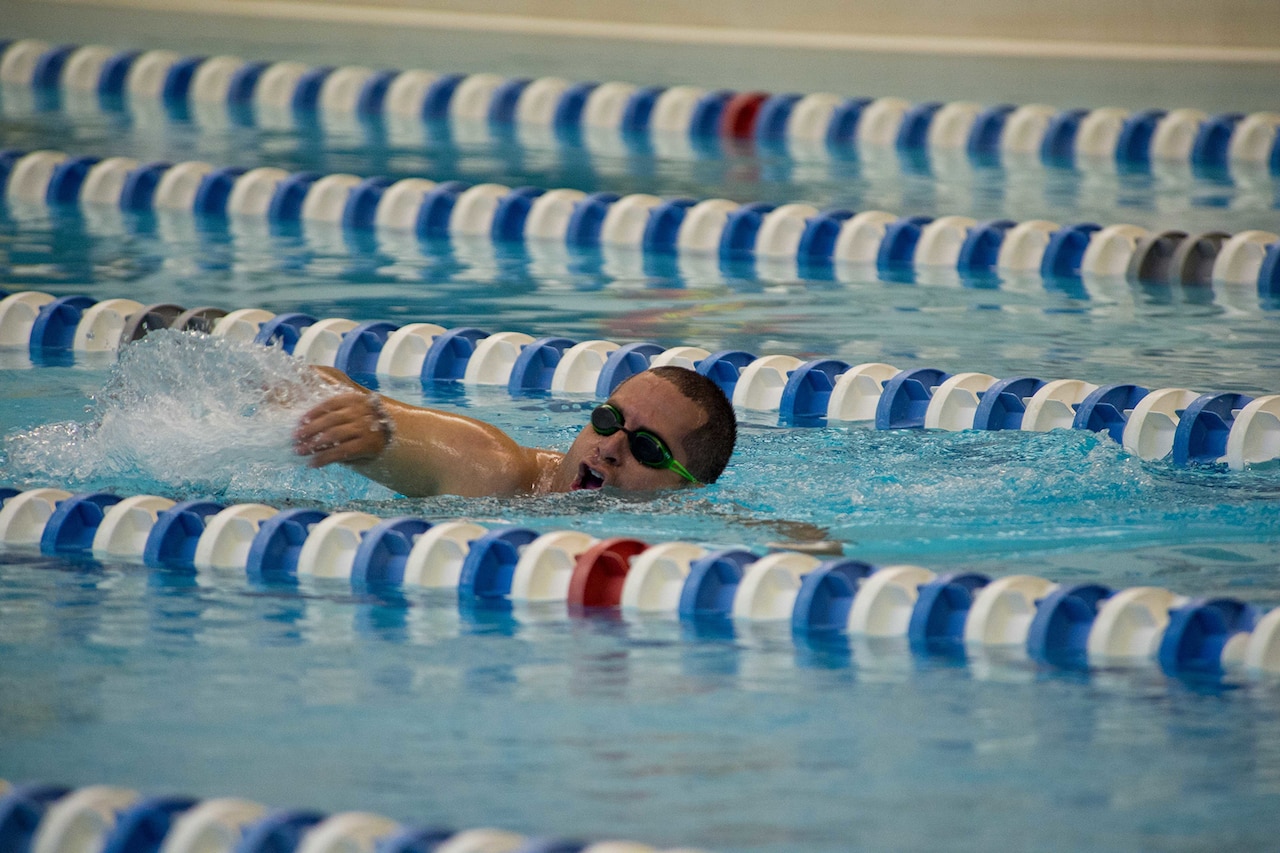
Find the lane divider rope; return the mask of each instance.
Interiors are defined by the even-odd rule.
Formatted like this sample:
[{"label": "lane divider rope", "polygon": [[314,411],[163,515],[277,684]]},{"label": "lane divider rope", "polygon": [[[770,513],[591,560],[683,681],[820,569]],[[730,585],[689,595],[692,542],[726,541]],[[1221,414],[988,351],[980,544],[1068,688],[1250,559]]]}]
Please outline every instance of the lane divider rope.
[{"label": "lane divider rope", "polygon": [[978,161],[1032,156],[1048,164],[1094,169],[1105,163],[1147,168],[1154,162],[1184,163],[1206,173],[1247,166],[1280,175],[1280,112],[1209,114],[1197,109],[1061,109],[1041,104],[911,103],[901,98],[711,90],[690,86],[648,87],[619,82],[574,82],[558,78],[508,78],[486,73],[462,75],[423,70],[381,70],[360,66],[311,66],[296,62],[247,61],[233,56],[186,56],[171,50],[123,50],[97,45],[55,45],[31,38],[0,43],[0,83],[48,97],[64,96],[153,106],[183,119],[194,112],[207,121],[269,127],[299,125],[346,131],[372,119],[487,125],[542,144],[591,142],[606,148],[646,147],[662,156],[689,155],[710,141],[752,142],[758,147],[799,157],[822,157],[874,147],[892,147],[905,152],[961,153]]},{"label": "lane divider rope", "polygon": [[1250,285],[1264,301],[1280,297],[1280,235],[1262,230],[1189,232],[1173,229],[1152,232],[1130,224],[980,221],[964,216],[901,216],[883,211],[822,210],[805,203],[739,203],[725,199],[661,198],[644,193],[621,196],[615,193],[428,180],[285,171],[274,167],[219,167],[198,161],[143,163],[127,157],[95,158],[50,150],[28,151],[0,151],[0,188],[11,207],[16,204],[212,218],[251,232],[300,227],[319,233],[374,230],[423,238],[486,239],[498,243],[559,246],[569,251],[618,251],[639,256],[675,256],[733,274],[743,262],[782,270],[791,277],[850,268],[880,272],[947,270],[966,276],[1039,274],[1042,278],[1124,278],[1132,282],[1210,288],[1228,295]]},{"label": "lane divider rope", "polygon": [[883,363],[850,364],[835,358],[802,359],[782,354],[759,356],[740,350],[711,351],[695,346],[663,347],[652,342],[575,341],[558,335],[539,338],[513,331],[491,333],[474,327],[445,328],[437,324],[315,318],[305,313],[156,304],[25,291],[0,298],[0,347],[24,348],[34,364],[63,364],[69,359],[111,358],[119,347],[159,329],[196,332],[280,348],[308,364],[336,367],[367,386],[382,378],[417,378],[427,387],[439,382],[506,388],[512,396],[582,394],[605,400],[624,379],[651,367],[676,364],[710,377],[741,411],[775,413],[785,426],[823,426],[838,422],[871,422],[876,429],[1021,430],[1083,429],[1103,433],[1143,460],[1169,459],[1176,464],[1225,464],[1234,471],[1280,458],[1280,394],[1253,396],[1229,391],[1198,392],[1183,388],[1152,389],[1132,384],[1097,385],[1083,380],[1018,376],[1001,379],[981,372],[950,373],[933,367],[902,369]]},{"label": "lane divider rope", "polygon": [[[404,824],[373,812],[348,811],[330,814],[304,809],[270,809],[256,802],[231,796],[205,799],[167,795],[147,795],[128,788],[96,784],[78,788],[42,783],[11,784],[0,778],[0,848],[9,853],[63,853],[74,850],[100,850],[115,853],[335,853],[521,853],[659,853],[659,848],[622,839],[591,842],[562,838],[538,838],[488,827],[457,831],[439,826]],[[680,848],[683,853],[698,853],[690,848]]]},{"label": "lane divider rope", "polygon": [[789,623],[794,637],[900,638],[919,654],[1018,650],[1045,666],[1076,669],[1157,664],[1169,677],[1280,673],[1280,607],[1266,612],[1253,604],[1226,597],[1188,598],[1154,586],[1115,590],[1098,583],[1061,584],[1028,574],[994,579],[969,571],[939,574],[915,565],[876,566],[843,556],[827,560],[785,549],[761,555],[747,549],[676,541],[652,544],[631,537],[596,538],[578,531],[540,532],[517,526],[486,527],[467,521],[430,522],[414,517],[381,518],[367,513],[233,504],[138,495],[125,498],[104,492],[74,494],[58,488],[0,489],[0,542],[7,547],[38,547],[42,554],[134,560],[153,568],[179,572],[235,571],[256,582],[290,583],[304,577],[344,580],[360,588],[413,586],[456,590],[460,600],[494,603],[561,602],[570,616],[586,608],[618,608],[625,614],[705,624]]}]

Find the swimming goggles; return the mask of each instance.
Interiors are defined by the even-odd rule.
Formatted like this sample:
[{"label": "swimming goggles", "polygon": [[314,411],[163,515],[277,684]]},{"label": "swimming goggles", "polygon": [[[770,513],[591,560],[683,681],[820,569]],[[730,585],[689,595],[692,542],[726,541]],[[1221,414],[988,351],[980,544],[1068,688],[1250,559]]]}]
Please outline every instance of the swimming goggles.
[{"label": "swimming goggles", "polygon": [[691,483],[699,484],[698,480],[680,463],[675,459],[664,441],[656,435],[646,430],[629,430],[625,428],[623,414],[611,404],[605,403],[593,410],[591,417],[591,426],[600,436],[609,436],[621,430],[628,438],[630,452],[636,460],[647,467],[672,470]]}]

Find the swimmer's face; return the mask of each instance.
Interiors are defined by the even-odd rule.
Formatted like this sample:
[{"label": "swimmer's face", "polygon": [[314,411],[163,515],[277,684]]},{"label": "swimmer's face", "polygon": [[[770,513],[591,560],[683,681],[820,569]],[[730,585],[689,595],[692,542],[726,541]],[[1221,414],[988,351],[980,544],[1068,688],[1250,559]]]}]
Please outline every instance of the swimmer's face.
[{"label": "swimmer's face", "polygon": [[[553,483],[553,490],[562,491],[608,487],[626,490],[656,490],[682,487],[690,484],[675,470],[649,467],[638,461],[631,453],[627,432],[620,429],[608,436],[601,435],[588,424],[580,433],[559,465]],[[685,438],[704,423],[706,414],[668,381],[655,374],[646,372],[636,375],[621,385],[607,401],[622,414],[627,431],[644,430],[660,437],[676,460],[687,467],[689,458],[684,446]]]}]

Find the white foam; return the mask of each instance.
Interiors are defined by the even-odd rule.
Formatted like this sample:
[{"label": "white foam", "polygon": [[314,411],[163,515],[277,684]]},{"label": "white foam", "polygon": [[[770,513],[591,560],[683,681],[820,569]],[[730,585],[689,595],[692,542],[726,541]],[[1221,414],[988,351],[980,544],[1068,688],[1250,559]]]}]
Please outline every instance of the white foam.
[{"label": "white foam", "polygon": [[367,488],[362,478],[337,466],[314,472],[293,452],[291,435],[300,415],[335,391],[302,363],[281,350],[190,332],[159,330],[123,348],[104,386],[93,398],[88,422],[51,423],[6,437],[5,448],[10,464],[20,476],[86,483],[129,481],[132,486],[155,484],[180,491],[210,494],[313,494],[330,498],[337,478],[359,493]]}]

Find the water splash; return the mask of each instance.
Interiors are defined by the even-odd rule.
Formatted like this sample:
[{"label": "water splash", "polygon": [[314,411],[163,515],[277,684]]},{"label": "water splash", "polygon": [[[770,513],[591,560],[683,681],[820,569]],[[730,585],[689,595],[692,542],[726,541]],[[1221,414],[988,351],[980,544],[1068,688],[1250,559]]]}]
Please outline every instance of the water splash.
[{"label": "water splash", "polygon": [[[339,466],[313,471],[292,453],[290,434],[300,414],[332,391],[308,368],[278,350],[186,333],[158,332],[126,348],[91,407],[88,421],[52,423],[12,435],[4,442],[3,481],[16,486],[55,485],[76,490],[105,489],[122,495],[152,492],[170,496],[361,509],[381,516],[414,515],[587,532],[596,537],[631,535],[651,542],[675,538],[725,545],[831,539],[863,558],[937,562],[980,553],[1025,553],[1067,549],[1264,541],[1275,537],[1280,465],[1241,471],[1138,460],[1105,436],[1083,431],[881,431],[860,427],[797,428],[747,427],[725,478],[710,488],[656,495],[578,494],[477,499],[451,496],[407,500]],[[455,399],[415,399],[409,385],[401,389],[410,402],[460,409],[494,423],[525,445],[566,448],[586,418],[582,410],[559,401],[514,403],[506,394],[470,392]]]},{"label": "water splash", "polygon": [[292,452],[291,433],[301,414],[335,392],[332,386],[284,351],[195,333],[160,330],[123,349],[103,388],[92,399],[87,422],[54,422],[5,437],[6,480],[83,489],[109,488],[122,493],[161,491],[169,494],[244,499],[340,500],[366,496],[376,489],[360,476],[336,466],[316,472]]}]

